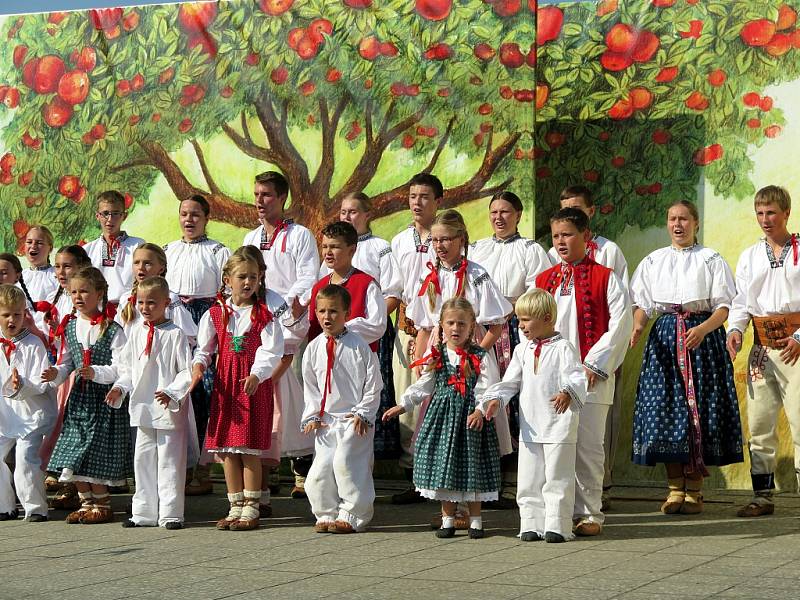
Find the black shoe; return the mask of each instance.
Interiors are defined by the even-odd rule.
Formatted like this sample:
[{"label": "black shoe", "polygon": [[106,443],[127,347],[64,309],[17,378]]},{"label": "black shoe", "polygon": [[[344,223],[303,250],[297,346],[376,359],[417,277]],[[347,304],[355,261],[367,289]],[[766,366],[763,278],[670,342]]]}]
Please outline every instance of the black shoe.
[{"label": "black shoe", "polygon": [[165,523],[164,528],[168,530],[180,530],[184,527],[182,523],[177,521],[170,521],[170,522]]},{"label": "black shoe", "polygon": [[48,520],[47,515],[37,514],[32,514],[27,517],[24,520],[31,523],[47,522]]},{"label": "black shoe", "polygon": [[508,498],[501,495],[497,500],[482,503],[485,509],[502,510],[508,510],[517,509],[518,505],[515,499]]},{"label": "black shoe", "polygon": [[443,527],[438,529],[435,533],[436,537],[442,539],[447,538],[451,538],[455,536],[455,531],[456,531],[455,527],[451,527],[445,528]]},{"label": "black shoe", "polygon": [[272,504],[259,504],[259,518],[265,519],[267,518],[271,518],[273,514]]},{"label": "black shoe", "polygon": [[18,518],[19,514],[17,510],[13,510],[9,512],[0,513],[0,521],[4,521],[15,520]]},{"label": "black shoe", "polygon": [[131,519],[126,519],[126,520],[122,522],[122,527],[125,528],[133,528],[140,527],[138,524]]},{"label": "black shoe", "polygon": [[543,539],[536,531],[532,531],[521,532],[520,537],[521,541],[525,542],[540,541]]},{"label": "black shoe", "polygon": [[483,529],[469,528],[468,534],[470,539],[481,539],[485,537],[485,530]]},{"label": "black shoe", "polygon": [[307,497],[304,487],[302,487],[295,485],[292,489],[289,496],[293,499],[306,499]]},{"label": "black shoe", "polygon": [[130,488],[127,483],[119,486],[109,486],[108,490],[110,494],[126,494],[130,493]]},{"label": "black shoe", "polygon": [[565,538],[562,535],[555,532],[547,531],[545,533],[544,540],[548,543],[562,543],[566,542]]},{"label": "black shoe", "polygon": [[426,499],[419,494],[413,486],[411,486],[402,492],[392,495],[391,499],[391,503],[397,505],[406,505],[426,502]]}]

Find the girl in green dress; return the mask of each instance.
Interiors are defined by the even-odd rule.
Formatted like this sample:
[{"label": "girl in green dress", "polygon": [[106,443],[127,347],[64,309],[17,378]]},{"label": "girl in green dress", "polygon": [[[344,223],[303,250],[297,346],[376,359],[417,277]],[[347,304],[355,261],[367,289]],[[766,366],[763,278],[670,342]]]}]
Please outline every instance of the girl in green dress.
[{"label": "girl in green dress", "polygon": [[482,396],[488,386],[499,379],[495,362],[487,359],[486,351],[473,342],[473,333],[476,323],[474,308],[467,300],[460,296],[444,302],[440,317],[440,341],[420,363],[427,365],[423,376],[405,391],[397,406],[385,411],[383,420],[394,418],[431,398],[423,416],[415,444],[414,484],[422,497],[442,501],[442,526],[436,533],[437,537],[448,538],[455,534],[455,512],[458,502],[468,503],[470,518],[469,537],[475,539],[484,537],[481,515],[481,502],[496,500],[501,483],[498,444],[493,418],[499,407],[496,401],[484,404]]}]

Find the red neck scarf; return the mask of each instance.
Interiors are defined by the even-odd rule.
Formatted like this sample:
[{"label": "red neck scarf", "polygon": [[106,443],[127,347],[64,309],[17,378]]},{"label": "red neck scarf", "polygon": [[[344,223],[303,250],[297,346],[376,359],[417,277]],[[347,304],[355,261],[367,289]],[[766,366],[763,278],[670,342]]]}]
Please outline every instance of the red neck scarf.
[{"label": "red neck scarf", "polygon": [[152,349],[153,342],[154,338],[155,326],[153,322],[147,322],[143,325],[148,328],[148,332],[146,341],[146,345],[144,351],[144,356],[150,356]]},{"label": "red neck scarf", "polygon": [[285,254],[286,250],[288,233],[288,228],[289,222],[285,220],[281,220],[276,226],[274,230],[267,243],[268,249],[271,249],[277,239],[280,232],[284,232],[283,240],[282,241],[281,252]]},{"label": "red neck scarf", "polygon": [[455,374],[450,377],[447,383],[454,386],[456,390],[461,396],[466,397],[467,393],[466,384],[466,368],[467,364],[471,365],[473,371],[476,375],[480,375],[480,369],[481,359],[476,355],[468,352],[462,348],[456,348],[456,353],[460,360]]},{"label": "red neck scarf", "polygon": [[320,407],[319,417],[322,417],[324,413],[328,393],[332,391],[332,373],[335,356],[335,346],[336,340],[332,337],[328,337],[326,341],[326,357],[327,355],[325,381],[323,391],[323,395]]},{"label": "red neck scarf", "polygon": [[434,264],[429,261],[426,266],[431,270],[424,280],[419,291],[418,296],[423,296],[426,292],[429,284],[433,284],[436,295],[441,295],[441,287],[438,275],[438,270]]},{"label": "red neck scarf", "polygon": [[3,347],[3,352],[8,362],[10,362],[10,356],[13,351],[16,350],[16,345],[13,340],[0,337],[0,343]]}]

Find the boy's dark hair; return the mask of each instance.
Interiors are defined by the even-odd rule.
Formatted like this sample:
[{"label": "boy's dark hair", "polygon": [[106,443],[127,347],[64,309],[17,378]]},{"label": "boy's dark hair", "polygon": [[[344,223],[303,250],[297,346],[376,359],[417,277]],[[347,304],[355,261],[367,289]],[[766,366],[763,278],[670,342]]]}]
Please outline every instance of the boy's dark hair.
[{"label": "boy's dark hair", "polygon": [[266,171],[255,176],[255,183],[263,185],[272,185],[275,191],[278,196],[284,196],[288,195],[289,189],[289,185],[285,177],[280,173],[276,171]]},{"label": "boy's dark hair", "polygon": [[573,186],[569,186],[563,189],[560,195],[560,200],[565,200],[570,198],[579,197],[583,199],[586,206],[588,208],[593,206],[593,195],[591,191],[588,187],[581,185],[575,185]]},{"label": "boy's dark hair", "polygon": [[334,239],[342,239],[347,246],[355,246],[358,241],[358,234],[356,229],[350,223],[343,221],[336,221],[327,225],[322,231],[322,236]]},{"label": "boy's dark hair", "polygon": [[317,293],[316,299],[338,300],[341,304],[344,311],[347,312],[350,310],[351,302],[351,296],[347,289],[340,285],[334,284],[328,284]]},{"label": "boy's dark hair", "polygon": [[550,219],[551,224],[558,222],[568,222],[573,224],[580,233],[585,232],[589,226],[589,220],[587,215],[579,209],[573,208],[563,208],[556,212]]},{"label": "boy's dark hair", "polygon": [[409,182],[409,187],[417,185],[420,186],[428,186],[434,191],[434,197],[438,199],[443,197],[443,186],[440,180],[435,176],[426,172],[422,172],[413,176]]},{"label": "boy's dark hair", "polygon": [[194,194],[183,199],[183,201],[192,201],[199,204],[205,216],[208,217],[210,214],[210,205],[206,197],[202,195],[198,194]]},{"label": "boy's dark hair", "polygon": [[101,193],[97,196],[97,205],[104,203],[112,204],[116,208],[124,212],[126,209],[124,196],[119,192],[115,190],[108,190]]}]

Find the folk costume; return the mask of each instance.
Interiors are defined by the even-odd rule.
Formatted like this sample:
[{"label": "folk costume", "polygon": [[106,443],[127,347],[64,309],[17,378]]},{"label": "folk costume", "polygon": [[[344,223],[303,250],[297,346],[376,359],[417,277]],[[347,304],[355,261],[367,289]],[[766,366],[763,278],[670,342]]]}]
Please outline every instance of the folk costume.
[{"label": "folk costume", "polygon": [[[51,366],[46,347],[38,337],[24,330],[11,339],[0,338],[0,384],[2,388],[0,399],[0,516],[14,517],[16,513],[15,487],[26,518],[35,515],[47,517],[48,509],[40,449],[45,438],[55,424],[58,410],[56,403],[55,390],[41,379],[41,373]],[[4,460],[15,446],[15,468],[13,474]],[[14,369],[18,372],[19,387],[15,390],[11,380]]]},{"label": "folk costume", "polygon": [[146,242],[141,238],[129,236],[126,232],[122,231],[118,236],[109,241],[102,236],[86,244],[84,248],[92,264],[101,271],[108,284],[108,301],[114,305],[118,305],[125,292],[131,288],[133,282],[132,263],[133,254],[138,246]]},{"label": "folk costume", "polygon": [[[306,479],[305,488],[318,524],[332,524],[336,521],[345,521],[356,531],[363,531],[372,518],[375,494],[372,476],[374,426],[383,385],[376,354],[359,335],[346,328],[333,338],[322,334],[308,343],[303,359],[303,372],[305,407],[301,426],[316,420],[325,426],[316,430],[314,438],[315,450],[313,463]],[[356,434],[352,420],[355,414],[367,425],[367,433],[363,436]]]},{"label": "folk costume", "polygon": [[[137,428],[134,455],[134,468],[136,491],[133,497],[131,521],[140,526],[164,526],[170,522],[182,523],[184,519],[184,493],[189,435],[195,427],[191,403],[188,392],[191,382],[191,367],[192,355],[189,340],[183,331],[170,320],[158,325],[150,324],[138,319],[127,327],[128,334],[126,343],[116,360],[108,367],[95,367],[95,382],[108,384],[122,391],[122,398],[129,396],[130,425]],[[163,406],[154,398],[157,391],[162,391],[170,397],[169,406]]]},{"label": "folk costume", "polygon": [[[512,360],[500,383],[492,385],[484,394],[485,402],[499,398],[505,406],[514,396],[519,398],[520,422],[517,500],[520,512],[520,533],[533,532],[543,538],[546,532],[555,532],[567,540],[572,539],[572,519],[575,496],[575,462],[580,408],[586,399],[586,379],[580,357],[574,346],[556,332],[549,338],[526,341],[516,347]],[[571,397],[570,407],[563,414],[556,414],[551,400],[562,391]]]},{"label": "folk costume", "polygon": [[736,269],[736,295],[732,303],[728,321],[728,332],[737,331],[744,332],[751,320],[754,328],[754,343],[748,358],[749,372],[747,406],[752,484],[755,496],[753,502],[761,515],[773,512],[772,496],[774,488],[777,447],[777,417],[782,404],[788,421],[794,445],[794,463],[800,488],[800,397],[797,392],[800,385],[800,364],[788,365],[779,356],[785,344],[782,340],[790,336],[800,343],[800,237],[793,233],[777,256],[765,238],[741,253]]},{"label": "folk costume", "polygon": [[576,263],[563,262],[536,276],[536,286],[551,293],[556,300],[558,311],[556,329],[578,349],[584,368],[597,374],[596,384],[587,393],[586,402],[581,411],[576,452],[576,487],[573,517],[579,524],[585,522],[602,526],[604,518],[601,508],[602,487],[604,471],[604,437],[607,414],[613,400],[615,371],[623,361],[632,328],[632,318],[628,294],[619,279],[612,270],[599,264],[587,256]]},{"label": "folk costume", "polygon": [[[185,335],[191,347],[196,344],[197,330],[197,326],[191,314],[182,300],[179,295],[174,292],[170,292],[170,303],[165,313],[165,317],[177,326]],[[114,320],[123,327],[126,333],[126,337],[129,337],[129,332],[143,323],[141,316],[136,305],[136,297],[132,292],[132,290],[128,290],[120,303],[117,313]],[[132,304],[134,311],[134,317],[127,323],[123,322],[122,315],[128,304]]]},{"label": "folk costume", "polygon": [[[452,350],[444,345],[436,345],[431,352],[431,367],[403,393],[398,404],[407,411],[429,398],[430,402],[422,418],[415,444],[414,483],[419,494],[428,499],[452,502],[480,502],[497,500],[501,482],[500,473],[500,454],[494,419],[484,422],[481,430],[467,429],[467,417],[477,408],[485,414],[484,393],[489,386],[499,380],[496,363],[485,350],[474,344],[464,349]],[[468,363],[470,368],[467,376],[465,368]]]},{"label": "folk costume", "polygon": [[48,328],[44,322],[44,316],[47,307],[43,304],[38,304],[46,302],[51,295],[54,295],[59,286],[58,280],[55,275],[55,269],[51,264],[47,264],[40,267],[35,267],[31,266],[23,270],[22,277],[27,292],[26,297],[33,301],[33,307],[29,307],[35,323],[40,330],[46,333]]}]

